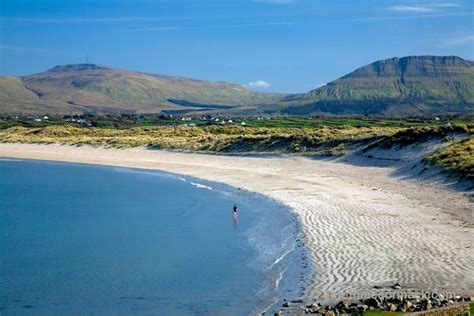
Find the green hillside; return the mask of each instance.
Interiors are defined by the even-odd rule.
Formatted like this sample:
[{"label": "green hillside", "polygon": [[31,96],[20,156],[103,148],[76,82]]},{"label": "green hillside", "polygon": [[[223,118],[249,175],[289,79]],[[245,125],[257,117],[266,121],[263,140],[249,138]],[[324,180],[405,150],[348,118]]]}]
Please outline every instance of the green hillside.
[{"label": "green hillside", "polygon": [[[48,71],[21,78],[11,78],[3,77],[0,83],[2,95],[0,99],[0,109],[9,112],[14,108],[18,112],[67,112],[130,113],[157,113],[165,110],[174,111],[204,110],[250,106],[278,101],[282,97],[277,94],[266,94],[253,92],[238,84],[223,82],[213,82],[177,77],[156,75],[130,71],[113,69],[92,64],[78,64],[57,66]],[[3,91],[7,95],[11,95],[10,101],[4,100]],[[35,103],[36,107],[26,106]]]},{"label": "green hillside", "polygon": [[46,103],[39,99],[35,93],[26,88],[20,78],[16,77],[0,77],[0,113],[21,114],[39,114],[47,112],[67,111],[67,106],[56,101],[51,103]]},{"label": "green hillside", "polygon": [[395,58],[374,62],[326,85],[305,94],[287,97],[283,104],[282,113],[295,114],[327,113],[338,114],[392,114],[396,115],[432,113],[465,113],[474,111],[474,62],[451,56],[442,57],[432,56],[410,56],[412,57]]}]

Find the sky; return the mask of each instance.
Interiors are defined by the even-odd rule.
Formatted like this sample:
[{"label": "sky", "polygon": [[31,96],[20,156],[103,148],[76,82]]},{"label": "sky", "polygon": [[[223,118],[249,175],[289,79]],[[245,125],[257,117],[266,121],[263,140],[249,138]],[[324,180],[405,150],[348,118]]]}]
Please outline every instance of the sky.
[{"label": "sky", "polygon": [[454,55],[474,60],[474,0],[435,1],[421,0],[183,0],[0,0],[0,75],[26,75],[43,71],[57,65],[89,62],[110,67],[160,74],[175,75],[206,80],[236,82],[256,91],[279,92],[304,92],[315,88],[376,60],[411,55]]}]

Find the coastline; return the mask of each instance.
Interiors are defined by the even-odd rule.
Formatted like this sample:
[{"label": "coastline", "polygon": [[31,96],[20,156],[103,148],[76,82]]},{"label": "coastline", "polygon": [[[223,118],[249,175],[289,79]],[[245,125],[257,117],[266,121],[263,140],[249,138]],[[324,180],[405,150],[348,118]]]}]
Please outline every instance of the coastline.
[{"label": "coastline", "polygon": [[154,169],[222,183],[265,195],[293,209],[301,220],[304,234],[303,242],[308,249],[314,272],[304,301],[324,301],[327,294],[335,295],[370,290],[375,286],[384,288],[396,283],[402,284],[404,289],[449,291],[469,293],[473,290],[471,264],[473,258],[470,250],[473,241],[468,237],[474,230],[469,217],[472,213],[472,203],[464,194],[441,188],[428,186],[412,181],[401,180],[391,175],[393,170],[388,167],[369,167],[297,157],[250,157],[224,156],[149,150],[144,148],[112,149],[57,145],[9,144],[2,143],[0,147],[0,157],[47,160],[146,169]]}]

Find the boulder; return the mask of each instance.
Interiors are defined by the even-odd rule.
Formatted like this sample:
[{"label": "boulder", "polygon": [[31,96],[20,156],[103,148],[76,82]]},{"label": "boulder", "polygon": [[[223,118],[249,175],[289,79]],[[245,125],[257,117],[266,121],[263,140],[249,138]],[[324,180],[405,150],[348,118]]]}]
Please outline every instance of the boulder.
[{"label": "boulder", "polygon": [[297,304],[301,304],[305,302],[301,299],[297,299],[299,300],[293,300],[290,302]]},{"label": "boulder", "polygon": [[350,307],[348,302],[343,300],[344,301],[341,301],[335,305],[335,308],[342,311],[348,310]]},{"label": "boulder", "polygon": [[381,303],[378,299],[374,298],[370,298],[366,300],[364,302],[367,306],[372,307],[376,309],[379,309],[381,307]]},{"label": "boulder", "polygon": [[389,303],[386,310],[388,311],[392,311],[393,312],[397,310],[397,306],[395,304],[390,303],[390,305]]},{"label": "boulder", "polygon": [[369,306],[364,304],[359,304],[356,306],[358,311],[363,312],[369,309]]}]

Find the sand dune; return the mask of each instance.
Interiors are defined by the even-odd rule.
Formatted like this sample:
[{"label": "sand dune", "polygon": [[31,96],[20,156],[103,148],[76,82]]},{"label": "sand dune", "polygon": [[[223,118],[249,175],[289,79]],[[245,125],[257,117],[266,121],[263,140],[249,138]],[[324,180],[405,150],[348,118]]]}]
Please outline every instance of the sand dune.
[{"label": "sand dune", "polygon": [[473,205],[465,195],[439,187],[422,184],[415,181],[403,181],[393,176],[391,168],[355,166],[343,163],[314,160],[298,157],[259,158],[253,157],[236,157],[154,151],[139,148],[123,150],[53,145],[0,144],[0,156],[77,162],[163,170],[227,184],[266,195],[293,208],[303,223],[305,244],[309,250],[314,270],[307,293],[308,301],[323,294],[371,290],[375,286],[387,286],[397,282],[410,289],[446,291],[471,294],[474,289],[472,268],[473,264],[473,227],[471,221]]}]

